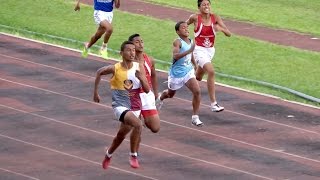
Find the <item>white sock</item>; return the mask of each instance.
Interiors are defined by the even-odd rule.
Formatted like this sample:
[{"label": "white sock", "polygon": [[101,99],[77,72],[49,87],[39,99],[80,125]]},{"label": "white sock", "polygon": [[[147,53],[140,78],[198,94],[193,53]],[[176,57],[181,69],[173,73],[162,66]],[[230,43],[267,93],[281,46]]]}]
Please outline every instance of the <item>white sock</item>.
[{"label": "white sock", "polygon": [[108,149],[106,152],[106,156],[110,158],[112,157],[112,154],[109,154]]},{"label": "white sock", "polygon": [[138,157],[136,156],[138,155],[137,152],[131,153],[130,151],[129,155],[132,156]]},{"label": "white sock", "polygon": [[211,106],[213,106],[217,104],[217,101],[215,101],[211,103]]},{"label": "white sock", "polygon": [[103,49],[106,49],[107,47],[107,43],[103,43],[102,46]]},{"label": "white sock", "polygon": [[198,118],[198,115],[192,115],[192,119],[197,118]]}]

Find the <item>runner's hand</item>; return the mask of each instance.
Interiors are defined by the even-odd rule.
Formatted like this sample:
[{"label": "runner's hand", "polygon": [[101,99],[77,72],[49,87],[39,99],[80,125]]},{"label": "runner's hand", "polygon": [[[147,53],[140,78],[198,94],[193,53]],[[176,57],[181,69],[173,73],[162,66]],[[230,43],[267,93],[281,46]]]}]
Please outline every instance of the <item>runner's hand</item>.
[{"label": "runner's hand", "polygon": [[96,94],[95,92],[93,100],[95,101],[93,102],[99,103],[100,102],[100,98],[99,94]]},{"label": "runner's hand", "polygon": [[190,48],[189,51],[191,54],[195,48],[195,42],[193,40]]},{"label": "runner's hand", "polygon": [[80,11],[80,7],[79,3],[77,3],[74,9],[76,11]]},{"label": "runner's hand", "polygon": [[138,70],[136,70],[135,75],[140,81],[142,77],[141,76],[142,73]]}]

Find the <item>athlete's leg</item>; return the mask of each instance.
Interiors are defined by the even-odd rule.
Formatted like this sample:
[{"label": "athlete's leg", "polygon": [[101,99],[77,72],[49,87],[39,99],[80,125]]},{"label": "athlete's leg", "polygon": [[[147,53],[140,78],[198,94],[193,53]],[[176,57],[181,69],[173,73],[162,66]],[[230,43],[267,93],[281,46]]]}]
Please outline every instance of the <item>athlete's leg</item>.
[{"label": "athlete's leg", "polygon": [[144,118],[145,124],[147,127],[148,128],[152,131],[151,132],[155,133],[159,132],[160,128],[160,119],[158,114],[154,114],[152,115],[146,115]]},{"label": "athlete's leg", "polygon": [[104,39],[104,44],[107,44],[109,40],[111,35],[112,35],[113,31],[113,27],[111,23],[110,24],[107,20],[103,20],[105,21],[102,21],[100,25],[104,27],[105,32]]},{"label": "athlete's leg", "polygon": [[192,78],[188,80],[186,84],[185,84],[192,93],[193,95],[192,103],[193,109],[193,115],[198,115],[199,111],[201,97],[199,84],[198,83],[196,79],[194,78]]},{"label": "athlete's leg", "polygon": [[212,64],[208,62],[209,63],[204,64],[203,69],[206,73],[208,77],[207,78],[207,87],[210,99],[212,103],[215,102],[216,102],[215,89],[215,77],[214,68]]},{"label": "athlete's leg", "polygon": [[116,150],[123,141],[128,133],[131,131],[132,127],[133,126],[127,125],[126,125],[123,123],[121,123],[119,130],[111,145],[108,149],[108,153],[111,154]]},{"label": "athlete's leg", "polygon": [[160,130],[160,120],[158,112],[156,107],[155,96],[153,92],[151,91],[148,93],[140,93],[140,97],[142,105],[141,115],[143,116],[144,122],[145,126],[151,130],[151,132],[156,133]]},{"label": "athlete's leg", "polygon": [[89,48],[98,41],[105,32],[106,30],[106,28],[104,26],[100,25],[104,23],[101,22],[95,34],[92,36],[88,44],[87,43],[87,48]]},{"label": "athlete's leg", "polygon": [[163,101],[164,99],[171,98],[174,96],[176,91],[175,90],[167,89],[163,91],[160,97],[160,100]]},{"label": "athlete's leg", "polygon": [[196,71],[195,75],[197,80],[200,81],[201,81],[205,73],[205,70],[199,66],[198,65]]},{"label": "athlete's leg", "polygon": [[140,140],[141,132],[142,128],[142,124],[141,122],[136,116],[133,112],[129,111],[124,116],[124,124],[132,127],[132,131],[130,137],[130,149],[131,153],[137,153]]}]

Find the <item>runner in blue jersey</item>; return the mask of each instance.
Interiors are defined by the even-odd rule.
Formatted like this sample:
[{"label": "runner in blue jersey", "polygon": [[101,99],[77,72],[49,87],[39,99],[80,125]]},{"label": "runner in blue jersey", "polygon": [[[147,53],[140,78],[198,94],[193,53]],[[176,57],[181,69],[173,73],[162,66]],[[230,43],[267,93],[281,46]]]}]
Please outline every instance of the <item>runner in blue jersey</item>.
[{"label": "runner in blue jersey", "polygon": [[188,27],[187,23],[183,21],[179,21],[175,26],[176,33],[178,34],[179,38],[175,39],[173,43],[173,62],[169,71],[168,82],[168,89],[164,90],[157,98],[156,103],[158,110],[161,108],[164,99],[168,98],[172,98],[175,94],[177,90],[186,85],[188,89],[192,92],[193,96],[192,102],[193,110],[192,120],[192,124],[197,126],[201,126],[204,124],[200,120],[198,115],[201,97],[200,92],[200,88],[198,83],[196,79],[194,70],[196,66],[192,53],[195,47],[194,42],[189,38],[189,34]]},{"label": "runner in blue jersey", "polygon": [[[108,59],[107,44],[113,31],[112,23],[113,17],[113,9],[114,7],[119,8],[120,6],[120,0],[94,0],[94,18],[95,22],[98,26],[98,28],[95,34],[91,37],[90,41],[84,44],[84,48],[82,53],[82,57],[86,58],[87,57],[90,50],[90,47],[94,44],[105,34],[104,37],[103,43],[100,50],[100,54],[104,59]],[[74,10],[76,11],[80,11],[80,0],[77,0],[77,2]]]}]

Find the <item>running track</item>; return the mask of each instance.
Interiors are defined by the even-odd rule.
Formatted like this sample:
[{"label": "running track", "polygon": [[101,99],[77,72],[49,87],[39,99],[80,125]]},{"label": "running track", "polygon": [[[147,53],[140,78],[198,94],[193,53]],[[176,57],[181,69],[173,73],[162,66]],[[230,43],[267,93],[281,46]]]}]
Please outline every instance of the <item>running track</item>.
[{"label": "running track", "polygon": [[[205,84],[201,83],[202,91],[201,120],[205,123],[204,127],[198,128],[190,125],[191,111],[190,93],[185,88],[178,92],[176,98],[167,100],[161,112],[161,132],[153,135],[148,129],[143,129],[140,160],[142,168],[136,169],[130,168],[128,162],[128,140],[123,143],[114,155],[110,169],[102,171],[101,164],[104,147],[110,144],[119,124],[114,118],[110,104],[110,93],[106,78],[101,89],[102,104],[92,103],[92,94],[95,70],[114,61],[102,61],[98,58],[91,56],[87,59],[80,58],[78,52],[20,39],[0,34],[0,179],[18,180],[23,179],[78,179],[102,179],[165,179],[182,180],[209,179],[288,179],[305,180],[320,179],[320,109],[304,106],[269,97],[221,86],[217,86],[217,97],[227,109],[220,113],[214,113],[209,110]],[[165,88],[166,74],[159,72],[160,91]]]}]

